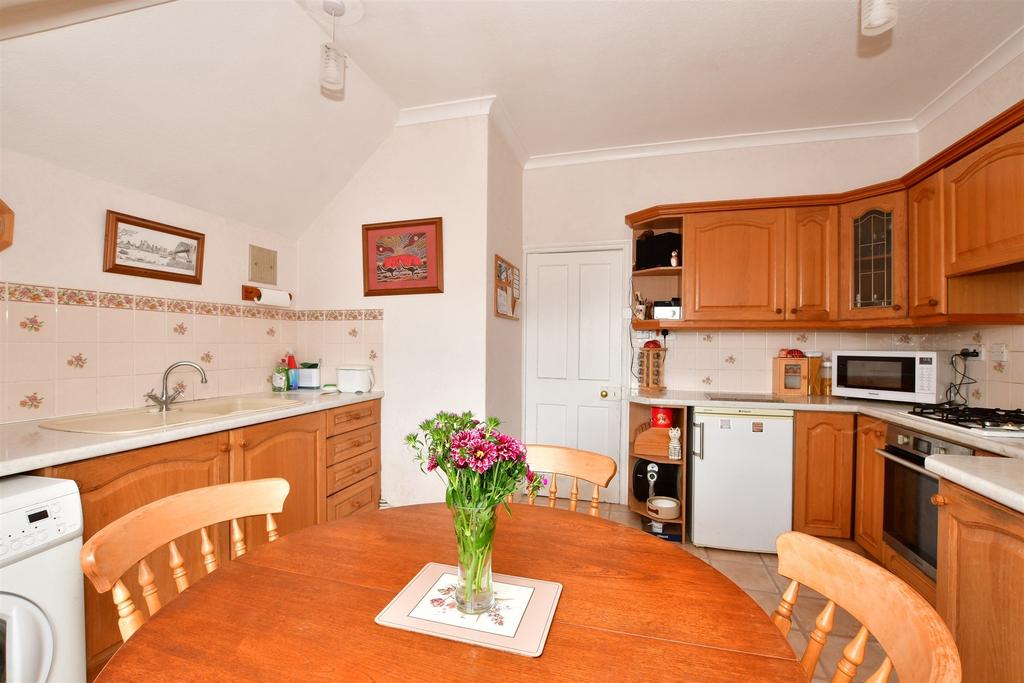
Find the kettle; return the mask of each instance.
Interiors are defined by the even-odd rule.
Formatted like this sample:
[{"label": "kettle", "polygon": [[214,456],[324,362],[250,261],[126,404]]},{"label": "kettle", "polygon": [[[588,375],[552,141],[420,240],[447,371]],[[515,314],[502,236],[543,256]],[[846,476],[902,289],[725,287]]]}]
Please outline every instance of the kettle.
[{"label": "kettle", "polygon": [[371,366],[367,365],[342,365],[337,367],[337,388],[339,392],[346,393],[365,393],[371,391],[375,380]]}]

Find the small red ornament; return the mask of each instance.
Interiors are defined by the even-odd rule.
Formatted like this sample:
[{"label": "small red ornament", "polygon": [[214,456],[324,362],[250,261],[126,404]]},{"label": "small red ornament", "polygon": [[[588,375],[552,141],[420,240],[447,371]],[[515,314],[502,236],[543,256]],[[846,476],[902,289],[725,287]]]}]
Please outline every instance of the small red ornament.
[{"label": "small red ornament", "polygon": [[651,411],[652,413],[651,422],[652,428],[667,428],[672,427],[673,420],[672,409],[670,408],[658,407],[652,407]]}]

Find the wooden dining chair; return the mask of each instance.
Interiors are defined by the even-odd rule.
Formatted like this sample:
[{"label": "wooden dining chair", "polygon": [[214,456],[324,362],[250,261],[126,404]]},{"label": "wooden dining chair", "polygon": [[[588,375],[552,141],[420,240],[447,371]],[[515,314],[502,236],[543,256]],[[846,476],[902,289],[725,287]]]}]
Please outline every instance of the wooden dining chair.
[{"label": "wooden dining chair", "polygon": [[151,502],[110,523],[95,534],[83,545],[80,556],[82,570],[100,594],[110,590],[119,616],[118,625],[124,642],[139,629],[147,618],[136,606],[121,576],[138,562],[138,582],[150,616],[154,615],[162,605],[153,570],[145,558],[159,547],[168,545],[169,566],[178,594],[188,588],[189,581],[184,558],[174,540],[199,529],[201,537],[200,550],[207,575],[218,568],[218,560],[208,527],[230,520],[231,548],[235,557],[244,555],[247,549],[240,519],[265,514],[267,538],[271,543],[278,538],[277,525],[272,514],[281,512],[290,488],[286,479],[270,478],[205,487],[186,491]]},{"label": "wooden dining chair", "polygon": [[[614,460],[604,455],[588,451],[559,446],[527,444],[527,463],[534,472],[550,474],[548,500],[548,507],[556,507],[557,489],[557,475],[572,477],[572,483],[569,500],[569,510],[576,511],[579,498],[579,479],[594,484],[590,504],[589,514],[595,516],[599,515],[599,489],[607,487],[618,469]],[[528,503],[533,506],[535,496],[529,496]]]},{"label": "wooden dining chair", "polygon": [[810,680],[832,629],[837,604],[851,614],[862,626],[845,647],[832,678],[832,683],[849,683],[862,663],[870,634],[875,637],[886,653],[884,661],[867,679],[868,683],[885,683],[895,668],[901,683],[955,683],[961,680],[960,660],[952,634],[929,603],[905,583],[879,565],[833,544],[799,532],[787,532],[777,538],[778,573],[792,580],[771,619],[784,635],[788,635],[801,584],[825,596],[827,603],[817,617],[801,661],[806,677]]}]

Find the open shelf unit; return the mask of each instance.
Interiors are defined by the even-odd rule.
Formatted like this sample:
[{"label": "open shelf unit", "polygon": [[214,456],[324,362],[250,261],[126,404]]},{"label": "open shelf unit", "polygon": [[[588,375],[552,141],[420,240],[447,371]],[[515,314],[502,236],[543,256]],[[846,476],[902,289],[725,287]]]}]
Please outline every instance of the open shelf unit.
[{"label": "open shelf unit", "polygon": [[[632,262],[634,266],[632,273],[632,290],[643,298],[652,301],[663,301],[682,298],[682,274],[683,270],[681,266],[671,266],[666,255],[666,261],[658,266],[636,270],[635,266],[637,259],[637,243],[641,236],[649,231],[657,235],[669,233],[682,236],[682,218],[670,218],[660,217],[633,226],[633,241]],[[679,253],[680,264],[682,257],[682,249],[680,245]],[[635,320],[633,322],[658,322]]]},{"label": "open shelf unit", "polygon": [[[662,522],[665,534],[680,536],[681,541],[685,542],[686,506],[686,409],[673,407],[673,426],[682,428],[681,441],[683,460],[672,460],[668,458],[668,429],[650,427],[652,406],[630,402],[629,407],[629,420],[628,497],[628,506],[631,511],[649,520]],[[659,467],[659,476],[669,475],[674,486],[676,495],[681,505],[681,512],[678,518],[670,520],[658,518],[648,513],[645,500],[637,500],[634,494],[634,471],[639,460],[656,463]],[[652,428],[657,433],[656,438],[650,438],[655,435],[649,432]],[[649,526],[645,523],[644,530],[649,531]],[[639,438],[646,433],[647,437]]]}]

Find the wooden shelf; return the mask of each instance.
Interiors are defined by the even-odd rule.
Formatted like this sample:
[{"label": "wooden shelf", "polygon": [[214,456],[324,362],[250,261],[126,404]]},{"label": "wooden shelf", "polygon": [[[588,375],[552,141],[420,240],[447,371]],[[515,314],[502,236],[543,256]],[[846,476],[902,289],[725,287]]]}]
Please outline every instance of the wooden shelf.
[{"label": "wooden shelf", "polygon": [[664,266],[632,271],[633,277],[671,276],[676,277],[680,276],[682,272],[682,266]]},{"label": "wooden shelf", "polygon": [[671,524],[679,524],[681,521],[681,517],[677,517],[672,519],[665,519],[653,516],[647,512],[646,505],[635,499],[634,497],[630,496],[629,501],[629,509],[633,512],[651,520]]},{"label": "wooden shelf", "polygon": [[665,456],[649,455],[639,454],[634,452],[630,452],[630,457],[644,460],[660,464],[677,465],[682,465],[684,462],[684,458],[673,460]]}]

